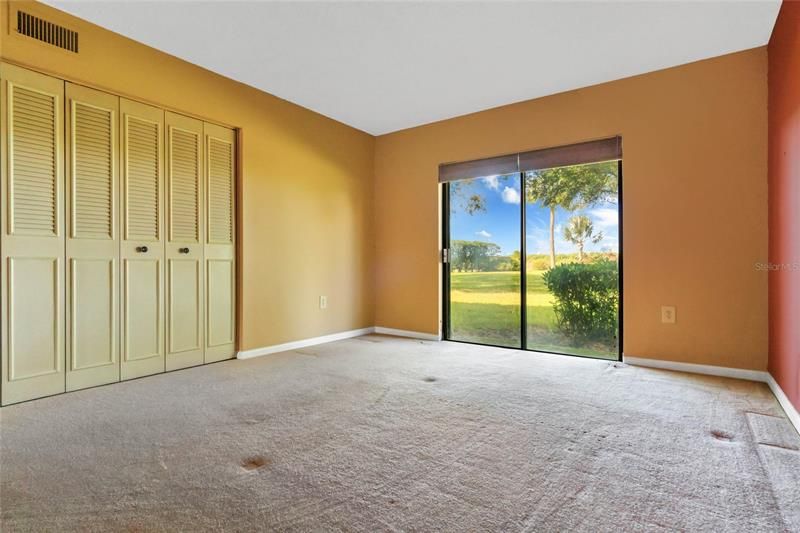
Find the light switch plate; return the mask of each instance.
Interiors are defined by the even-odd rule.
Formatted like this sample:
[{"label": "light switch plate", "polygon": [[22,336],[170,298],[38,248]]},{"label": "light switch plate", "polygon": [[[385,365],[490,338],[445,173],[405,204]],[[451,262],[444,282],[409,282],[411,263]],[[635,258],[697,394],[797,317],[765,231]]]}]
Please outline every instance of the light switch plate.
[{"label": "light switch plate", "polygon": [[327,307],[327,296],[320,296],[319,299],[319,305],[320,309],[326,309]]},{"label": "light switch plate", "polygon": [[676,308],[673,306],[661,306],[661,322],[664,324],[675,324],[676,320]]}]

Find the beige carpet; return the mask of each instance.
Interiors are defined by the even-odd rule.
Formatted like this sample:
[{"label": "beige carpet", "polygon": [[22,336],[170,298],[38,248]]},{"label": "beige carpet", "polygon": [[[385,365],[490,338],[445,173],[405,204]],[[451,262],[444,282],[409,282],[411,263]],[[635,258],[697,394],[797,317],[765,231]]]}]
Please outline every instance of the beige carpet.
[{"label": "beige carpet", "polygon": [[687,375],[605,362],[465,345],[370,336],[244,361],[231,361],[2,408],[0,492],[3,531],[313,530],[390,531],[615,531],[623,530],[800,531],[800,440],[764,384]]}]

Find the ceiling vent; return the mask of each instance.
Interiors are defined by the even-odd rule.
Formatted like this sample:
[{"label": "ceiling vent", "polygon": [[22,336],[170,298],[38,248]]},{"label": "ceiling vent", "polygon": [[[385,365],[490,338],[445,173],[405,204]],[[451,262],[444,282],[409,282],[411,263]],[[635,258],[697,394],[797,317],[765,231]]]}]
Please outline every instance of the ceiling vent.
[{"label": "ceiling vent", "polygon": [[17,32],[21,34],[60,48],[76,53],[78,53],[78,33],[22,11],[17,11]]}]

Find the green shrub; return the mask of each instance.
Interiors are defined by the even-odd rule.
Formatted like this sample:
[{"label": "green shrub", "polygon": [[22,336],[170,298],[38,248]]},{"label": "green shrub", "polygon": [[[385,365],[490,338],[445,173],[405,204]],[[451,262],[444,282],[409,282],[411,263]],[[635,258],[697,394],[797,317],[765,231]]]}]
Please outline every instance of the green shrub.
[{"label": "green shrub", "polygon": [[618,327],[618,305],[619,301],[618,280],[618,266],[616,261],[601,260],[590,263],[571,263],[559,265],[543,274],[545,283],[555,299],[554,309],[558,326],[567,335],[584,340],[611,341],[616,338]]}]

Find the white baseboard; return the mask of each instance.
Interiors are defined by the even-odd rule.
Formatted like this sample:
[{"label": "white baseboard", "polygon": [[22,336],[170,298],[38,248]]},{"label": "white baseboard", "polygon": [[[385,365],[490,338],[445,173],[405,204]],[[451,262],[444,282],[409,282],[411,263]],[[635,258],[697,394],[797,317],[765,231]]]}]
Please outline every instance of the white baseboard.
[{"label": "white baseboard", "polygon": [[287,351],[345,339],[356,337],[372,333],[376,330],[374,327],[364,328],[336,333],[313,338],[299,340],[281,344],[241,351],[237,353],[237,359],[246,359],[276,353]]},{"label": "white baseboard", "polygon": [[766,383],[775,396],[787,417],[800,434],[800,414],[790,401],[772,375],[767,372],[734,368],[676,362],[625,356],[623,360],[626,364],[669,370],[700,374],[733,378],[748,380]]},{"label": "white baseboard", "polygon": [[771,374],[767,373],[767,383],[770,388],[789,419],[792,423],[799,434],[800,432],[800,414],[794,406]]},{"label": "white baseboard", "polygon": [[763,371],[750,370],[709,365],[705,365],[688,363],[624,356],[623,361],[628,364],[639,366],[692,373],[748,380],[762,382],[767,382],[768,373]]},{"label": "white baseboard", "polygon": [[378,334],[382,334],[386,335],[411,338],[423,340],[436,341],[441,341],[440,336],[436,334],[425,333],[384,327],[375,327],[374,332]]},{"label": "white baseboard", "polygon": [[318,337],[299,340],[276,345],[241,351],[237,352],[237,359],[245,359],[307,347],[365,335],[373,333],[426,340],[439,341],[439,336],[432,334],[388,328],[380,327],[369,327],[359,329],[341,332]]}]

